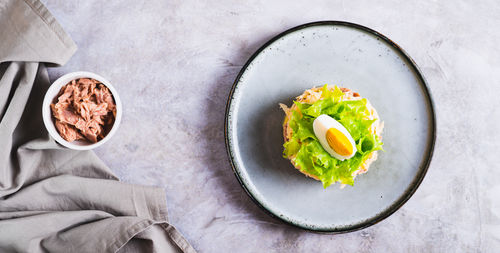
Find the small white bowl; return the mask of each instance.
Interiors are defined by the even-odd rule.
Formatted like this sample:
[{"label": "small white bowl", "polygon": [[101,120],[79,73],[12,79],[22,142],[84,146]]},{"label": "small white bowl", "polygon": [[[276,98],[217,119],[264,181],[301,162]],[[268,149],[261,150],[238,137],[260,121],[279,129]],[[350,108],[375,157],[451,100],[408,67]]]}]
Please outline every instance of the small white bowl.
[{"label": "small white bowl", "polygon": [[[100,146],[109,140],[114,135],[118,128],[122,117],[122,104],[117,91],[111,84],[111,83],[99,75],[89,72],[79,71],[81,72],[73,72],[62,76],[52,83],[45,95],[42,107],[42,115],[44,124],[50,135],[60,144],[68,148],[76,150],[89,150]],[[78,141],[69,142],[62,138],[56,129],[51,110],[50,105],[59,92],[62,87],[71,81],[80,78],[91,78],[99,81],[109,89],[113,96],[116,106],[116,117],[112,127],[108,134],[102,139],[95,143],[90,143],[92,142],[78,140]]]}]

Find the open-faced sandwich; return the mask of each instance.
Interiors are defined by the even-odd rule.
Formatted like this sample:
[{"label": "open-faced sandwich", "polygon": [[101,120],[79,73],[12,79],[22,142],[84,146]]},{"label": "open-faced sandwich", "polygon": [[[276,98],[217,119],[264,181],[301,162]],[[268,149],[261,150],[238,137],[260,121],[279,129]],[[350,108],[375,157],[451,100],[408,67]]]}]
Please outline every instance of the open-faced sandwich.
[{"label": "open-faced sandwich", "polygon": [[279,104],[286,114],[283,125],[284,145],[284,157],[290,160],[294,167],[304,174],[322,182],[325,188],[332,184],[339,182],[343,185],[353,185],[354,179],[357,175],[367,172],[370,164],[377,159],[377,151],[382,149],[381,133],[383,129],[383,125],[376,111],[366,98],[362,98],[359,94],[348,89],[325,85],[321,88],[313,88],[305,91],[302,95],[298,96],[290,108],[283,104]]}]

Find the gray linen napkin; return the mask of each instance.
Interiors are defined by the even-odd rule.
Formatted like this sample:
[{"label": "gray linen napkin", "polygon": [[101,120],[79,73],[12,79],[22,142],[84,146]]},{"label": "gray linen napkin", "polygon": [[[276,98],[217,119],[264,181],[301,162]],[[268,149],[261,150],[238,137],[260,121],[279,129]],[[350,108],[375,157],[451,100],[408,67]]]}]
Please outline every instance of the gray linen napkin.
[{"label": "gray linen napkin", "polygon": [[194,250],[176,229],[168,223],[163,189],[121,183],[105,165],[90,151],[74,151],[63,148],[48,136],[41,119],[41,107],[43,96],[49,85],[45,64],[63,65],[76,50],[76,46],[45,7],[38,0],[0,0],[0,252],[194,252]]}]

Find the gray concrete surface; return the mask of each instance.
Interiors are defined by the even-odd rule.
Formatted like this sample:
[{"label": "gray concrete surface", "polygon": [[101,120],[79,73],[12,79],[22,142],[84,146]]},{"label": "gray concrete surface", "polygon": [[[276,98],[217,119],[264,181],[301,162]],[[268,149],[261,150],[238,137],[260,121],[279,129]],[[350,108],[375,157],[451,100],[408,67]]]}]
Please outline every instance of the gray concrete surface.
[{"label": "gray concrete surface", "polygon": [[[80,48],[65,67],[49,69],[52,80],[65,73],[80,70],[93,71],[106,77],[117,87],[125,108],[122,126],[112,140],[96,151],[121,179],[126,182],[165,187],[170,220],[200,252],[494,252],[500,248],[500,131],[500,31],[500,5],[498,1],[305,1],[180,1],[131,1],[79,1],[43,0]],[[399,43],[417,62],[428,81],[436,105],[438,133],[433,162],[420,188],[405,206],[384,221],[362,231],[338,235],[323,235],[306,232],[283,224],[269,217],[250,201],[233,175],[226,156],[223,138],[223,127],[225,103],[233,81],[244,62],[260,45],[279,32],[300,24],[319,20],[345,20],[371,27]]]}]

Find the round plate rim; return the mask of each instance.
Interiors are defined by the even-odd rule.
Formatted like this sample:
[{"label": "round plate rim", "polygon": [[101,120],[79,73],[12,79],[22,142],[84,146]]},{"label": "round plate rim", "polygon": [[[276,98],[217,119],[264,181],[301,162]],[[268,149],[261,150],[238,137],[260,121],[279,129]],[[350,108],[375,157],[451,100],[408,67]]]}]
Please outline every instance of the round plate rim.
[{"label": "round plate rim", "polygon": [[[416,192],[427,172],[432,158],[437,135],[435,109],[434,103],[426,81],[415,61],[397,44],[382,34],[370,28],[351,22],[327,20],[329,21],[319,21],[303,24],[289,29],[274,36],[253,53],[240,70],[231,88],[226,104],[224,127],[224,135],[226,150],[233,173],[241,186],[252,201],[270,216],[283,222],[286,224],[312,232],[333,234],[354,232],[371,226],[383,220],[391,215],[403,206],[411,197]],[[229,138],[229,114],[233,98],[233,94],[240,81],[241,77],[253,60],[266,48],[274,42],[288,34],[310,27],[317,26],[324,26],[329,25],[345,26],[361,30],[372,34],[386,42],[391,47],[397,51],[403,58],[409,62],[421,84],[426,99],[429,104],[431,132],[431,138],[425,159],[422,166],[415,177],[401,197],[385,210],[375,216],[360,223],[340,228],[324,229],[320,228],[316,229],[299,224],[283,218],[269,210],[260,203],[250,191],[244,183],[236,167],[232,147]]]}]

